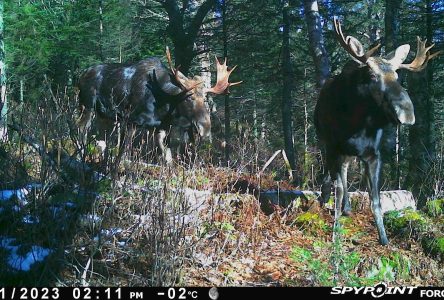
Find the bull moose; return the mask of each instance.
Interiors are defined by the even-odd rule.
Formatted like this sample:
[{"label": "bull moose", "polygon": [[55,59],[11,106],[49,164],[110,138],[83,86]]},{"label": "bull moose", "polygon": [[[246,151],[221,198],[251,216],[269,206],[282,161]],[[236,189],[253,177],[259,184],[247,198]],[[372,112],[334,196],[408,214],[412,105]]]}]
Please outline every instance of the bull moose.
[{"label": "bull moose", "polygon": [[[414,125],[415,117],[413,104],[407,92],[398,81],[397,69],[404,69],[414,72],[419,72],[425,68],[429,60],[438,55],[438,52],[430,55],[429,50],[435,45],[425,46],[426,42],[417,37],[417,49],[416,56],[410,64],[402,64],[409,54],[410,46],[406,44],[398,47],[392,54],[385,58],[373,56],[379,45],[364,53],[362,44],[355,38],[351,36],[344,37],[340,23],[335,17],[334,22],[336,35],[341,45],[353,58],[353,62],[346,65],[340,74],[332,78],[322,88],[315,108],[314,117],[315,125],[318,137],[325,146],[326,162],[326,168],[332,180],[336,180],[336,187],[335,210],[338,216],[342,212],[347,215],[352,211],[347,191],[347,170],[351,156],[355,156],[364,162],[369,185],[371,201],[371,208],[379,235],[379,244],[386,245],[388,241],[383,222],[380,200],[380,185],[379,181],[382,164],[380,150],[383,133],[383,129],[391,124],[401,124]],[[331,193],[330,180],[327,175],[322,188],[321,202],[326,202]]]},{"label": "bull moose", "polygon": [[79,102],[81,110],[81,116],[79,120],[79,127],[84,132],[91,127],[94,111],[97,119],[96,125],[99,132],[110,134],[116,122],[124,122],[129,125],[149,129],[160,129],[158,144],[162,149],[165,130],[172,126],[179,126],[183,132],[196,132],[200,138],[208,138],[211,134],[211,123],[210,114],[205,105],[205,101],[207,93],[222,94],[227,92],[229,87],[241,82],[229,83],[228,81],[230,74],[236,67],[227,70],[226,58],[222,65],[216,57],[217,71],[217,80],[216,85],[208,89],[203,86],[200,77],[196,76],[190,79],[173,66],[169,50],[167,47],[166,55],[169,65],[168,69],[158,57],[151,57],[135,63],[125,64],[118,63],[97,65],[89,68],[79,78]]}]

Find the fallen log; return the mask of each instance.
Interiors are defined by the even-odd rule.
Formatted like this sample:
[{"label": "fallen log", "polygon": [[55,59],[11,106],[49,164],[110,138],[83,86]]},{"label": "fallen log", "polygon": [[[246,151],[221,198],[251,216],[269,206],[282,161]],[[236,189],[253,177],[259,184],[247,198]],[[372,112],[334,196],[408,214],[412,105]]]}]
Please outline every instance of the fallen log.
[{"label": "fallen log", "polygon": [[[259,198],[261,203],[266,202],[284,207],[286,207],[294,201],[298,199],[308,201],[317,200],[320,196],[320,192],[316,191],[286,190],[270,190],[261,192]],[[401,210],[408,207],[416,210],[416,202],[411,192],[404,190],[394,190],[392,191],[381,191],[380,198],[383,213],[394,210]],[[360,211],[370,209],[370,200],[367,192],[355,191],[357,192],[350,192],[349,194],[353,209],[356,211]],[[333,203],[331,203],[326,205],[333,210]]]}]

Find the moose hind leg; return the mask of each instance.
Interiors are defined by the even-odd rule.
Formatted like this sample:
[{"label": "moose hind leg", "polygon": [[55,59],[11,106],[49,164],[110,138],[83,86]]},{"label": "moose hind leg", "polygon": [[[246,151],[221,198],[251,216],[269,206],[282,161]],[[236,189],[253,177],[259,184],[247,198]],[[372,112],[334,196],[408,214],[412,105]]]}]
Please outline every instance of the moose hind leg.
[{"label": "moose hind leg", "polygon": [[381,159],[379,154],[378,154],[371,158],[366,161],[366,171],[368,179],[371,199],[371,207],[374,218],[376,225],[378,231],[380,244],[387,245],[389,241],[388,240],[384,226],[383,221],[382,209],[381,208],[380,199],[379,182],[381,166]]},{"label": "moose hind leg", "polygon": [[328,171],[324,173],[322,181],[321,192],[320,202],[321,206],[328,202],[329,199],[331,194],[332,186],[332,181],[329,173]]}]

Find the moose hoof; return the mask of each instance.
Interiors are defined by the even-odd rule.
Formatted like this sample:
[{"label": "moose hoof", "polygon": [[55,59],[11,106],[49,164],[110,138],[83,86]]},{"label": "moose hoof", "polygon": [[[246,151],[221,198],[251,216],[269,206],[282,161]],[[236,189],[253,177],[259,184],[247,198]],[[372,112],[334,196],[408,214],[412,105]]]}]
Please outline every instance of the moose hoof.
[{"label": "moose hoof", "polygon": [[351,209],[347,209],[343,211],[342,214],[344,216],[351,216],[352,214],[352,213]]},{"label": "moose hoof", "polygon": [[379,240],[381,245],[385,246],[389,244],[389,242],[387,238],[385,236],[384,238],[380,238]]}]

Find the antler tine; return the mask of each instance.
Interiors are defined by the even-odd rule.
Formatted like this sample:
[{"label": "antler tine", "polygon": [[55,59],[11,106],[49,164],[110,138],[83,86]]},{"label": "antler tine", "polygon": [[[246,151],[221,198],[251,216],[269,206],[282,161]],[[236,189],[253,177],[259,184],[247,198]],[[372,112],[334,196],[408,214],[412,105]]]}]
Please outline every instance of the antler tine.
[{"label": "antler tine", "polygon": [[[181,89],[186,93],[192,90],[197,86],[203,82],[201,82],[193,83],[192,85],[187,87],[186,83],[183,81],[188,81],[188,77],[187,79],[179,70],[180,66],[176,68],[174,68],[171,57],[170,51],[168,46],[166,46],[166,56],[170,69]],[[181,75],[186,78],[184,79],[181,78]]]},{"label": "antler tine", "polygon": [[367,59],[371,57],[381,46],[380,42],[379,44],[378,44],[374,47],[369,50],[365,53],[365,56]]},{"label": "antler tine", "polygon": [[429,50],[436,44],[433,44],[428,47],[425,46],[427,41],[427,39],[426,38],[423,42],[418,35],[417,36],[417,49],[415,59],[409,64],[400,64],[399,68],[402,69],[406,69],[413,72],[418,72],[423,70],[427,65],[429,60],[430,60],[437,56],[442,52],[440,51],[436,52],[432,54],[429,53]]},{"label": "antler tine", "polygon": [[216,56],[215,56],[217,72],[216,76],[217,80],[216,84],[215,86],[210,88],[209,91],[215,94],[220,94],[224,93],[229,86],[228,85],[228,78],[229,74],[227,74],[226,61],[226,57],[223,64],[221,64]]},{"label": "antler tine", "polygon": [[355,46],[359,44],[359,47],[362,48],[362,47],[357,39],[351,36],[344,37],[344,36],[340,22],[337,17],[334,17],[334,21],[335,31],[337,38],[339,41],[341,45],[352,57],[358,61],[364,64],[366,64],[367,59],[376,51],[379,46],[377,46],[375,50],[375,48],[373,48],[366,53],[361,55],[356,52],[356,51],[357,50],[352,47],[352,43],[355,43]]},{"label": "antler tine", "polygon": [[215,94],[222,94],[226,92],[230,93],[229,92],[228,90],[230,86],[238,85],[239,84],[243,82],[241,81],[232,83],[228,82],[229,77],[231,73],[235,70],[237,66],[235,66],[228,71],[227,62],[227,58],[225,58],[224,62],[222,65],[219,61],[217,57],[215,57],[216,62],[217,66],[217,80],[216,85],[208,90],[208,92],[211,92]]},{"label": "antler tine", "polygon": [[172,63],[172,61],[170,51],[168,46],[166,46],[166,56],[170,69],[175,76],[177,70],[174,67]]}]

